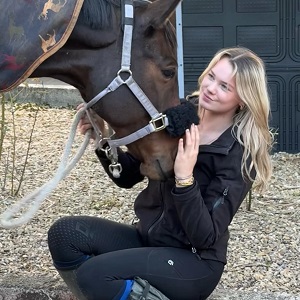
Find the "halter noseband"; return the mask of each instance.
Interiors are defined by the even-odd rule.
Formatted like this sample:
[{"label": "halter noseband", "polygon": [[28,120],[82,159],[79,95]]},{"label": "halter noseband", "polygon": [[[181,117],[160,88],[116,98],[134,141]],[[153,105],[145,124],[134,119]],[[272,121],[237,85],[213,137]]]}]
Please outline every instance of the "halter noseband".
[{"label": "halter noseband", "polygon": [[[101,92],[85,105],[86,111],[90,121],[97,135],[97,146],[103,151],[104,151],[107,157],[111,162],[109,169],[115,178],[119,178],[122,167],[118,161],[117,147],[127,145],[152,133],[165,129],[169,124],[168,118],[165,114],[159,113],[140,87],[133,78],[130,67],[131,63],[131,55],[134,13],[133,0],[123,0],[122,6],[123,12],[123,26],[124,30],[121,67],[113,81]],[[101,132],[93,120],[89,111],[90,108],[107,94],[114,91],[124,84],[126,84],[151,117],[149,124],[125,137],[117,139],[113,139],[114,135],[110,137],[106,138],[103,137]],[[120,75],[125,73],[129,77],[125,80],[123,80]],[[103,148],[105,143],[109,143],[107,147]]]}]

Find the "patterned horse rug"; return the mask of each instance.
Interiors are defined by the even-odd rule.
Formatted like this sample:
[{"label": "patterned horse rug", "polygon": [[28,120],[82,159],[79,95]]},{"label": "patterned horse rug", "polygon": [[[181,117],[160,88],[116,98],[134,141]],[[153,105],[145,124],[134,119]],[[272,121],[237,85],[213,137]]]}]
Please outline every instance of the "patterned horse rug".
[{"label": "patterned horse rug", "polygon": [[71,33],[75,25],[84,0],[0,0],[0,92],[4,92],[13,89],[29,77],[32,72],[45,60],[52,55],[65,44]]}]

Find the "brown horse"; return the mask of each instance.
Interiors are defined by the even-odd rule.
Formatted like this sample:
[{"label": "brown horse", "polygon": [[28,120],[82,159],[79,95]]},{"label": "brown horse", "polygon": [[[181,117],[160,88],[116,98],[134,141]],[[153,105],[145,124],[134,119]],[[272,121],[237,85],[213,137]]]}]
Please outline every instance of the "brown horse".
[{"label": "brown horse", "polygon": [[[179,104],[177,74],[177,48],[175,32],[174,28],[169,20],[180,0],[157,0],[152,2],[145,0],[133,0],[131,8],[129,0],[84,0],[78,19],[70,36],[62,47],[38,66],[29,77],[52,77],[63,81],[77,88],[80,92],[83,99],[87,103],[107,87],[116,76],[125,81],[132,76],[136,83],[149,98],[156,112],[160,113]],[[164,121],[160,115],[153,121],[153,115],[149,118],[148,103],[142,103],[138,101],[137,97],[127,84],[123,84],[112,92],[106,94],[92,105],[92,109],[110,125],[115,132],[117,138],[125,137],[152,123],[154,128],[159,127]],[[164,179],[173,174],[173,167],[177,146],[177,139],[168,135],[163,126],[156,131],[142,138],[126,141],[128,149],[135,157],[141,161],[141,173],[153,179]],[[126,34],[126,27],[132,26],[132,46],[129,50],[131,56],[131,60],[127,67],[122,66],[122,44]],[[128,40],[123,47],[128,48]]]},{"label": "brown horse", "polygon": [[[44,52],[46,59],[34,61],[34,68],[28,74],[24,73],[17,83],[24,80],[28,77],[52,77],[63,81],[77,88],[86,103],[93,103],[92,109],[109,124],[115,132],[115,137],[121,141],[135,157],[141,161],[141,173],[153,179],[164,179],[173,174],[173,166],[177,148],[177,139],[168,135],[164,129],[166,120],[162,113],[168,108],[176,106],[180,103],[178,96],[176,41],[175,30],[169,20],[180,0],[156,0],[152,2],[145,0],[84,0],[79,15],[72,32],[61,48],[53,50],[61,25],[57,28],[35,34],[41,44],[42,51],[30,46],[31,51],[37,51]],[[5,37],[0,42],[0,68],[3,86],[2,91],[10,90],[5,71],[14,77],[17,71],[23,72],[22,68],[26,68],[26,56],[18,54],[8,55],[6,51],[1,51],[1,44],[5,45]],[[35,20],[39,19],[40,24],[44,24],[60,12],[67,11],[67,4],[79,0],[70,0],[58,1],[64,5],[55,10],[51,6],[52,1],[26,1],[17,4],[26,6],[30,12],[35,6],[39,11],[38,16],[29,17]],[[114,91],[106,93],[97,101],[91,101],[97,95],[107,88],[114,78],[119,82],[124,81]],[[25,22],[24,29],[25,35],[15,40],[26,45],[27,34],[32,34],[34,29],[32,23],[29,31]],[[9,13],[18,21],[26,17],[19,7],[17,12]],[[4,20],[10,9],[3,3],[1,8]],[[134,135],[133,139],[121,138]],[[143,100],[138,99],[141,94],[145,96]],[[47,16],[42,18],[41,11]],[[18,48],[23,48],[14,46],[14,51]]]}]

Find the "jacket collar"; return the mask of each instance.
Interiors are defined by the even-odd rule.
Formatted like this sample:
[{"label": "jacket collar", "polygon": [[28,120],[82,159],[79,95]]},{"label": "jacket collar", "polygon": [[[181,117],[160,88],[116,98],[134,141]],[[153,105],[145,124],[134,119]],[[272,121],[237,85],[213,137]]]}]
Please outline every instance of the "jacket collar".
[{"label": "jacket collar", "polygon": [[232,134],[232,126],[229,127],[229,128],[222,133],[218,139],[209,145],[200,145],[199,150],[200,153],[207,152],[221,154],[228,155],[233,146],[236,141]]}]

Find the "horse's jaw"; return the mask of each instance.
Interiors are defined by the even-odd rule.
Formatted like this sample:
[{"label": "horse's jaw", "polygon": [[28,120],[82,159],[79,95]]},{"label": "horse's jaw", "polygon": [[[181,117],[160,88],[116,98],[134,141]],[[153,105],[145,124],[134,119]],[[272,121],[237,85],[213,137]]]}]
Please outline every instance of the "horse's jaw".
[{"label": "horse's jaw", "polygon": [[136,158],[141,161],[140,170],[141,174],[153,180],[166,180],[174,175],[174,163],[177,152],[178,139],[169,137],[166,133],[161,132],[157,133],[150,134],[151,140],[143,138],[131,144],[127,145],[128,151]]},{"label": "horse's jaw", "polygon": [[173,176],[174,174],[173,167],[171,168],[166,169],[163,163],[161,163],[165,160],[157,158],[159,159],[155,160],[151,161],[153,162],[142,162],[140,166],[140,173],[152,180],[157,180],[164,181]]}]

